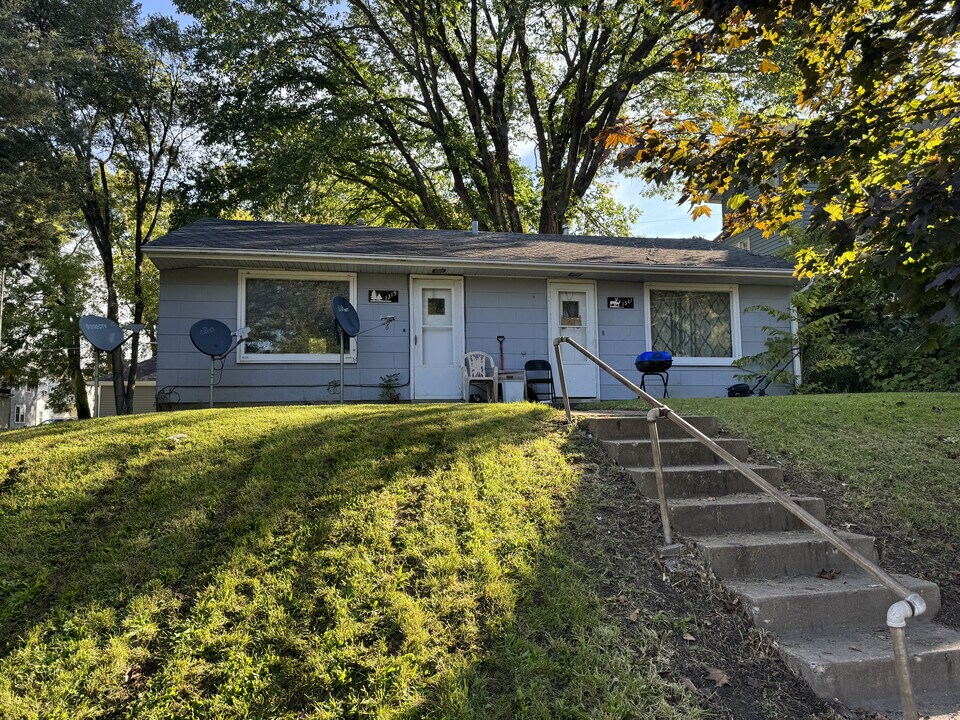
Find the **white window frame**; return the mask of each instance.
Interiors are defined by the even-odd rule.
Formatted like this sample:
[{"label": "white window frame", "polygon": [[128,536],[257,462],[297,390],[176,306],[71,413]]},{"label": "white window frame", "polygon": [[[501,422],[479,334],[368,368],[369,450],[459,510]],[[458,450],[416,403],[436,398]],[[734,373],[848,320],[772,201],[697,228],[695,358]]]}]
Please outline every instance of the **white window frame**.
[{"label": "white window frame", "polygon": [[14,424],[18,424],[22,425],[26,423],[26,405],[22,404],[17,404],[14,408]]},{"label": "white window frame", "polygon": [[[349,300],[356,308],[358,291],[356,273],[336,273],[240,270],[238,276],[238,290],[237,327],[246,327],[246,279],[303,280],[323,280],[340,281],[347,280],[349,284]],[[240,343],[237,348],[237,362],[247,364],[257,363],[264,364],[339,364],[339,353],[281,353],[271,354],[246,352],[246,343]],[[357,363],[357,342],[350,342],[350,349],[345,355],[345,363]]]},{"label": "white window frame", "polygon": [[644,283],[644,307],[645,341],[647,350],[655,350],[652,346],[652,317],[651,290],[719,292],[726,292],[730,294],[731,332],[732,357],[673,357],[673,365],[678,366],[729,366],[742,356],[742,342],[740,316],[739,285],[668,283]]}]

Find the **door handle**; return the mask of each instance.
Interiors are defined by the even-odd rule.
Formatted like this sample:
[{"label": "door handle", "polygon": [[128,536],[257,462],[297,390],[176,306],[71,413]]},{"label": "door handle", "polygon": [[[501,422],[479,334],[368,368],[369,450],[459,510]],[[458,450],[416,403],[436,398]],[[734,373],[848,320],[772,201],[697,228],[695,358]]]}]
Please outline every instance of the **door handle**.
[{"label": "door handle", "polygon": [[415,334],[414,339],[414,341],[415,347],[418,343],[418,335]]}]

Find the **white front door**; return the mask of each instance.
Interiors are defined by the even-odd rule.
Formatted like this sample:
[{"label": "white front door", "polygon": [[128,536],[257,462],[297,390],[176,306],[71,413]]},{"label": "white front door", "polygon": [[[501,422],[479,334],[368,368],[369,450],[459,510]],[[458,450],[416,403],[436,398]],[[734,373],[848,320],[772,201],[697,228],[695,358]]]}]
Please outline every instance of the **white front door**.
[{"label": "white front door", "polygon": [[413,398],[419,400],[443,400],[460,399],[462,394],[462,375],[461,368],[464,352],[463,278],[414,277],[411,284]]},{"label": "white front door", "polygon": [[[548,281],[548,315],[551,364],[556,362],[552,344],[555,337],[562,336],[570,337],[591,352],[597,355],[597,329],[598,321],[595,282],[558,282]],[[565,342],[561,348],[567,391],[570,397],[583,398],[598,398],[599,382],[599,367]]]}]

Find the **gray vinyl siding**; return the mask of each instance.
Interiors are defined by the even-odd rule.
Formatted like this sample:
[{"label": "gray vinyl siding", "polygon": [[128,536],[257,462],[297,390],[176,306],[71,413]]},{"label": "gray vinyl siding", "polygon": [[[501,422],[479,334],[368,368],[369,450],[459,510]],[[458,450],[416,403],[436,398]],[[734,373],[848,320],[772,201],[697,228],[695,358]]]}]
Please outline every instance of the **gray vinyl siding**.
[{"label": "gray vinyl siding", "polygon": [[[635,356],[647,350],[643,324],[645,319],[643,284],[598,281],[598,297],[600,332],[599,345],[600,357],[632,381],[639,384],[641,375],[634,366]],[[765,327],[777,326],[789,331],[789,321],[777,324],[768,313],[757,310],[746,311],[755,306],[766,306],[785,311],[789,310],[791,288],[782,286],[740,285],[739,289],[742,354],[748,356],[764,351],[766,335]],[[675,364],[669,371],[669,392],[672,397],[710,397],[725,396],[727,387],[741,381],[736,376],[743,371],[725,365],[709,366],[687,366]],[[601,399],[629,399],[633,397],[629,390],[606,373],[601,373]],[[619,310],[607,309],[607,296],[633,296],[635,303],[635,310]],[[660,380],[652,379],[646,387],[655,396],[661,396]],[[782,385],[769,388],[768,394],[787,394],[791,388]]]},{"label": "gray vinyl siding", "polygon": [[552,338],[548,338],[547,301],[547,280],[538,278],[504,278],[467,276],[465,280],[465,352],[480,351],[488,353],[499,366],[499,346],[496,337],[504,335],[504,368],[508,370],[521,370],[526,361],[534,359],[552,359],[550,354]]},{"label": "gray vinyl siding", "polygon": [[[162,271],[161,276],[158,339],[157,387],[162,389],[169,386],[179,394],[179,403],[189,405],[207,404],[210,360],[194,348],[188,331],[195,321],[206,318],[218,319],[234,329],[238,322],[238,273],[236,269],[188,268]],[[380,397],[379,381],[382,376],[399,372],[401,384],[409,381],[409,333],[408,278],[404,275],[360,273],[358,277],[357,309],[362,331],[379,324],[381,316],[392,315],[397,319],[389,328],[377,328],[358,337],[358,362],[345,364],[345,385],[370,385],[375,387],[346,387],[346,401],[374,401]],[[235,351],[227,357],[215,391],[215,403],[221,404],[318,403],[338,401],[339,395],[328,391],[328,383],[339,380],[339,363],[238,363]],[[399,303],[369,303],[367,292],[372,289],[399,290]],[[398,389],[402,399],[409,399],[409,385]]]},{"label": "gray vinyl siding", "polygon": [[[194,348],[188,334],[192,323],[209,316],[236,328],[238,320],[238,271],[234,269],[191,268],[162,271],[158,334],[157,389],[173,388],[184,406],[205,406],[208,398],[209,359]],[[547,359],[555,365],[548,322],[546,278],[464,277],[465,351],[485,351],[499,364],[498,334],[504,336],[504,362],[506,369],[520,369],[528,359]],[[399,372],[401,383],[409,382],[409,276],[400,274],[359,273],[357,309],[363,331],[376,326],[383,314],[397,317],[389,329],[379,328],[358,337],[358,363],[346,365],[345,383],[372,385],[367,388],[347,387],[346,401],[378,401],[380,377]],[[338,363],[237,363],[235,352],[227,357],[215,394],[216,404],[322,403],[338,401],[338,394],[328,392],[327,383],[339,379]],[[644,283],[624,280],[597,280],[598,344],[599,356],[636,383],[640,377],[634,366],[634,357],[645,349]],[[773,324],[771,316],[759,311],[743,312],[756,304],[788,309],[790,286],[740,285],[742,354],[752,355],[764,349],[765,326]],[[673,396],[722,396],[740,371],[729,366],[674,366],[670,372],[670,391]],[[628,390],[601,371],[600,390],[601,399],[622,399],[632,397]],[[370,304],[367,297],[370,289],[399,290],[400,303]],[[634,297],[633,309],[609,309],[607,297]],[[402,399],[409,400],[409,385],[398,389]],[[658,382],[650,389],[659,396]],[[789,389],[782,387],[773,390],[782,393]]]},{"label": "gray vinyl siding", "polygon": [[[600,280],[597,284],[597,295],[599,330],[598,345],[599,357],[637,384],[640,378],[634,366],[635,356],[645,350],[644,311],[644,283],[634,282]],[[600,376],[601,399],[626,399],[634,397],[624,386],[602,370]],[[607,307],[607,297],[634,297],[634,309],[611,309]]]}]

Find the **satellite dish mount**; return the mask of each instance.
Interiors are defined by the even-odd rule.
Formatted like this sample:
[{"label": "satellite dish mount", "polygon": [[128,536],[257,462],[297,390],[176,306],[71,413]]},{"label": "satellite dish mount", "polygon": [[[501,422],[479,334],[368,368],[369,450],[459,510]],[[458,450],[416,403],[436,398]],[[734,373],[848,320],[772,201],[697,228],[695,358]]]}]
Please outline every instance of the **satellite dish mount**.
[{"label": "satellite dish mount", "polygon": [[217,319],[205,319],[197,322],[192,325],[189,333],[191,341],[198,350],[210,357],[209,396],[209,407],[213,409],[214,403],[215,370],[217,361],[221,361],[249,336],[250,329],[246,327],[231,332],[227,325]]},{"label": "satellite dish mount", "polygon": [[[79,321],[79,327],[85,338],[93,346],[95,356],[94,379],[94,417],[100,418],[100,352],[112,353],[125,343],[129,339],[144,329],[144,325],[140,323],[131,323],[121,326],[111,319],[93,315],[83,315]],[[124,337],[124,330],[129,330],[130,334]]]},{"label": "satellite dish mount", "polygon": [[340,348],[340,364],[339,403],[344,403],[344,363],[345,359],[344,336],[355,337],[359,334],[360,328],[359,318],[356,310],[348,299],[336,295],[332,300],[332,310],[337,326]]}]

